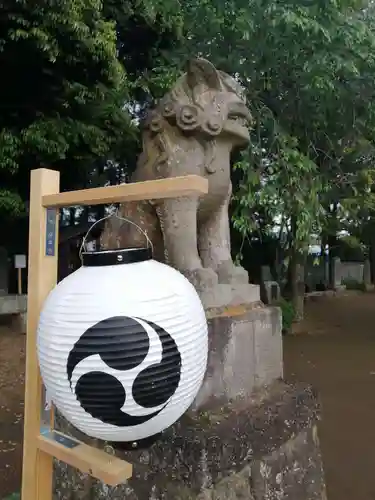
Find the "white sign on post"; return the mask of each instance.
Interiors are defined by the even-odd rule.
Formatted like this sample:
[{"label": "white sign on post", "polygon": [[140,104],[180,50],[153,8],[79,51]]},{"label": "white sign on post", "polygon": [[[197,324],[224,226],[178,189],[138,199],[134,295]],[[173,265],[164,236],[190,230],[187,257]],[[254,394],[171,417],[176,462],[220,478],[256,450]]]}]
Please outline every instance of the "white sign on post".
[{"label": "white sign on post", "polygon": [[14,264],[16,269],[22,269],[26,268],[26,255],[15,255],[14,260]]}]

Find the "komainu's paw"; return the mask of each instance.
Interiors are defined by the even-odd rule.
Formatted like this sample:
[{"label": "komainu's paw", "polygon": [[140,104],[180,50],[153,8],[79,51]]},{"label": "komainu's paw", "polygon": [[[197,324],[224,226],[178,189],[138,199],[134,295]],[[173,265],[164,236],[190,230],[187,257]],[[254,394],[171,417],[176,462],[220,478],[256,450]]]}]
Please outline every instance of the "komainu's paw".
[{"label": "komainu's paw", "polygon": [[235,266],[231,260],[226,261],[222,261],[217,270],[218,278],[219,283],[224,284],[237,284],[235,285],[244,284],[248,284],[249,282],[248,272],[243,268],[239,266]]},{"label": "komainu's paw", "polygon": [[218,277],[216,273],[212,269],[204,268],[201,268],[193,270],[183,271],[184,276],[185,275],[198,291],[204,291],[208,289],[212,289],[214,287],[218,284]]}]

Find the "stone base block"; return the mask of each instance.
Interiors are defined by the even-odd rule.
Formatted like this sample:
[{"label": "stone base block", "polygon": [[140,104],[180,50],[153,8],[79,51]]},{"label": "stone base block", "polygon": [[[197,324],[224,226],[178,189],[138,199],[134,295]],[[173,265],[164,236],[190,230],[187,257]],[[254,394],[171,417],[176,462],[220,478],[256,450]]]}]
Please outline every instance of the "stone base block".
[{"label": "stone base block", "polygon": [[280,286],[278,282],[274,281],[264,281],[264,286],[267,298],[267,304],[271,304],[276,302],[280,300],[281,296]]},{"label": "stone base block", "polygon": [[335,284],[334,290],[337,292],[342,292],[346,291],[346,285],[338,284],[336,286]]},{"label": "stone base block", "polygon": [[5,295],[0,297],[0,315],[10,314],[25,313],[27,309],[27,295]]},{"label": "stone base block", "polygon": [[257,304],[254,308],[249,307],[229,308],[223,311],[207,311],[209,332],[209,345],[208,366],[203,384],[192,408],[193,410],[209,408],[218,404],[225,404],[237,398],[249,398],[255,389],[269,384],[283,376],[283,364],[281,324],[281,313],[278,307],[267,307]]},{"label": "stone base block", "polygon": [[234,285],[226,284],[219,284],[214,287],[205,289],[199,292],[201,300],[205,309],[216,308],[220,308],[228,305],[231,306],[237,306],[243,304],[257,303],[260,299],[260,288],[258,285],[250,284],[238,284]]},{"label": "stone base block", "polygon": [[19,313],[21,314],[16,314],[12,315],[11,327],[13,331],[17,333],[26,334],[27,328],[27,313]]},{"label": "stone base block", "polygon": [[[319,415],[319,409],[316,396],[309,386],[289,386],[281,382],[275,382],[271,387],[255,396],[251,402],[239,400],[234,404],[218,408],[209,412],[200,412],[193,416],[186,415],[163,434],[159,441],[148,449],[129,452],[118,452],[119,456],[132,463],[134,468],[133,477],[125,484],[112,488],[76,471],[61,463],[56,464],[55,475],[54,500],[267,500],[326,500],[325,486],[316,425]],[[68,431],[66,423],[62,429]]]}]

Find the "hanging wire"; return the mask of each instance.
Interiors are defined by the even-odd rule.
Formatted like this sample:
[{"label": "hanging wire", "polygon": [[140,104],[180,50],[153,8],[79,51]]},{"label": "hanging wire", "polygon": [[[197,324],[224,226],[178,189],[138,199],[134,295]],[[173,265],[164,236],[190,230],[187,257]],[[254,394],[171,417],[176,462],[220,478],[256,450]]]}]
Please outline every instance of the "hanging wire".
[{"label": "hanging wire", "polygon": [[[98,224],[104,221],[113,217],[135,226],[145,237],[147,242],[147,247],[151,248],[152,254],[154,251],[153,244],[148,236],[146,231],[145,231],[137,224],[129,219],[119,215],[118,210],[105,216],[93,223],[85,235],[82,241],[79,252],[79,256],[82,262],[82,254],[85,250],[86,241],[88,236],[93,228]],[[122,224],[119,229],[124,225]]]}]

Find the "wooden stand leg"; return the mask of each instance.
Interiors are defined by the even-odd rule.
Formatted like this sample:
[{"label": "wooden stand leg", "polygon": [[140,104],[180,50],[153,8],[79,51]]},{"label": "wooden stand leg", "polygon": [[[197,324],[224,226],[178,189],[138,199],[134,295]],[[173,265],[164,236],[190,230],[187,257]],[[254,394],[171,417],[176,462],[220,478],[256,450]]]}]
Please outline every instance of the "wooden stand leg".
[{"label": "wooden stand leg", "polygon": [[39,449],[38,442],[40,433],[42,386],[39,370],[36,347],[38,320],[43,303],[51,289],[56,285],[57,278],[58,210],[48,210],[49,227],[47,235],[47,209],[42,206],[42,196],[57,194],[59,190],[59,172],[45,169],[39,169],[31,172],[31,187],[29,219],[29,264],[28,279],[27,328],[25,398],[24,442],[23,461],[22,492],[22,500],[52,500],[53,457]]},{"label": "wooden stand leg", "polygon": [[22,295],[22,270],[23,269],[19,268],[17,270],[18,291],[18,295]]}]

